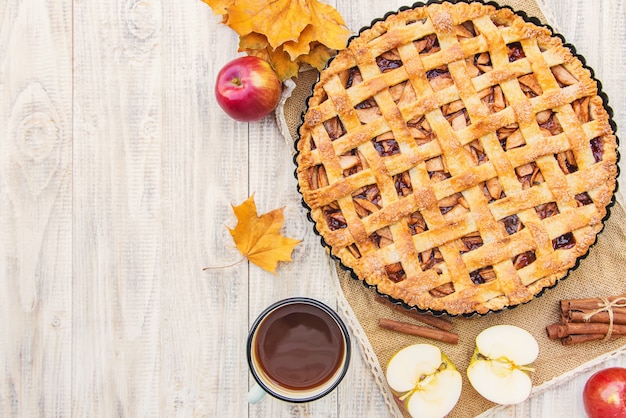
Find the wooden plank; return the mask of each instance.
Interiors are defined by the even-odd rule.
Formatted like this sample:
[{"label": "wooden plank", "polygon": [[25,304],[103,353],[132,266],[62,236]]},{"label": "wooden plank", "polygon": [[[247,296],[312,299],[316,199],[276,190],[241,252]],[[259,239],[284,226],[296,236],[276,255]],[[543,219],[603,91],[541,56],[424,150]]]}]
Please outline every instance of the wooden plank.
[{"label": "wooden plank", "polygon": [[248,278],[246,262],[227,268],[220,268],[242,259],[226,227],[235,227],[236,221],[231,205],[238,205],[248,197],[248,152],[247,125],[233,121],[217,106],[214,94],[214,80],[219,70],[237,51],[237,37],[230,29],[220,24],[208,6],[199,1],[186,0],[181,2],[163,2],[163,13],[169,18],[163,39],[163,210],[164,234],[162,259],[163,279],[161,283],[161,371],[162,416],[202,416],[245,417],[247,413],[246,395],[248,374],[245,353],[248,307]]},{"label": "wooden plank", "polygon": [[64,0],[52,3],[38,0],[27,2],[0,2],[0,132],[0,272],[0,376],[0,416],[7,417],[48,415],[69,416],[71,403],[72,263],[72,174],[72,50],[71,1]]},{"label": "wooden plank", "polygon": [[160,260],[162,245],[161,191],[162,103],[161,74],[162,9],[160,1],[147,0],[136,2],[75,2],[74,7],[75,26],[74,97],[75,120],[74,161],[74,213],[73,362],[72,415],[96,417],[127,416],[138,417],[159,415],[160,337],[160,283],[162,278]]}]

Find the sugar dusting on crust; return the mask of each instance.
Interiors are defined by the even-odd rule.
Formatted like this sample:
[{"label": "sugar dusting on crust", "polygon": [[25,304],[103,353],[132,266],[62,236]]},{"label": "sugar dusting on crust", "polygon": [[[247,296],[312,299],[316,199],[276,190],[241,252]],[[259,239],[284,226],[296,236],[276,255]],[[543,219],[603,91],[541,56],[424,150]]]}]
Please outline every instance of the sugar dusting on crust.
[{"label": "sugar dusting on crust", "polygon": [[534,119],[533,114],[532,105],[527,101],[525,101],[516,103],[512,106],[518,122],[520,126],[525,125],[529,123]]},{"label": "sugar dusting on crust", "polygon": [[436,31],[443,33],[448,33],[452,32],[454,24],[451,14],[446,9],[443,5],[438,5],[434,4],[428,9],[431,20],[434,27]]},{"label": "sugar dusting on crust", "polygon": [[591,98],[590,104],[592,119],[598,121],[600,126],[604,127],[605,129],[603,133],[606,134],[611,134],[612,130],[609,123],[609,116],[604,109],[602,100],[599,96],[595,96]]},{"label": "sugar dusting on crust", "polygon": [[315,109],[309,109],[305,116],[305,120],[306,126],[311,127],[315,126],[322,122],[322,114],[319,110]]}]

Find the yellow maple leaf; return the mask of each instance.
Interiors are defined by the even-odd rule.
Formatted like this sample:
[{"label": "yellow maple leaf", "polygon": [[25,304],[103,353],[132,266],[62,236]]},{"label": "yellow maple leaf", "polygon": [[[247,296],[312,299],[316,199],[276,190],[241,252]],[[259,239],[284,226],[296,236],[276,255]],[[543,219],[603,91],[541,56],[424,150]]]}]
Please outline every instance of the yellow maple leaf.
[{"label": "yellow maple leaf", "polygon": [[340,49],[344,48],[349,33],[344,20],[338,11],[330,5],[314,0],[307,0],[307,4],[310,11],[310,17],[312,26],[314,30],[312,37],[315,40],[325,45],[331,49]]},{"label": "yellow maple leaf", "polygon": [[324,69],[329,59],[334,55],[335,51],[322,44],[313,42],[311,45],[310,52],[306,55],[301,56],[299,59],[300,61],[308,64],[320,71]]},{"label": "yellow maple leaf", "polygon": [[288,41],[282,44],[285,53],[286,51],[294,62],[302,55],[308,54],[310,50],[310,45],[315,39],[314,37],[316,32],[312,25],[307,25],[300,35],[297,41]]},{"label": "yellow maple leaf", "polygon": [[283,50],[282,46],[278,48],[271,51],[269,55],[269,61],[272,66],[276,72],[280,80],[284,81],[289,78],[296,77],[298,73],[299,67],[298,63],[291,60],[288,54]]},{"label": "yellow maple leaf", "polygon": [[239,51],[251,55],[257,56],[269,61],[281,81],[297,76],[300,65],[307,64],[321,70],[329,59],[336,51],[345,47],[346,41],[350,34],[340,13],[331,6],[316,0],[202,0],[212,8],[215,14],[223,16],[223,22],[240,35]]},{"label": "yellow maple leaf", "polygon": [[205,3],[213,10],[214,14],[218,15],[222,15],[226,14],[227,10],[228,7],[233,4],[235,0],[201,0]]},{"label": "yellow maple leaf", "polygon": [[266,49],[269,45],[266,36],[258,33],[253,32],[246,35],[240,36],[239,45],[239,52],[248,51],[258,50],[262,50]]},{"label": "yellow maple leaf", "polygon": [[236,1],[227,8],[228,14],[226,24],[242,36],[252,32],[264,34],[272,47],[276,48],[287,41],[296,41],[308,23],[310,14],[305,0],[248,0],[246,1]]},{"label": "yellow maple leaf", "polygon": [[228,228],[239,251],[251,262],[267,271],[275,273],[278,261],[291,261],[291,254],[295,246],[302,241],[284,237],[280,232],[284,222],[284,208],[279,208],[258,216],[253,194],[239,206],[233,206],[233,210],[238,220],[237,224],[234,229]]}]

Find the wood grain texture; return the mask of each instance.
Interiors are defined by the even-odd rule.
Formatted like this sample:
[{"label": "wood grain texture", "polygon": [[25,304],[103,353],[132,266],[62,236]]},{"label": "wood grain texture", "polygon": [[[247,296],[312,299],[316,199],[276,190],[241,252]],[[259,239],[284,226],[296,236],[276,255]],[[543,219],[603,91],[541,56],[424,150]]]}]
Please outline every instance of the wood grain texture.
[{"label": "wood grain texture", "polygon": [[[166,416],[247,416],[246,394],[248,378],[244,347],[248,324],[248,269],[245,262],[230,268],[220,268],[241,259],[226,228],[236,224],[230,204],[241,204],[248,196],[248,126],[230,120],[215,103],[213,94],[214,78],[221,67],[236,55],[237,39],[202,2],[164,2],[164,13],[168,18],[163,41],[164,69],[163,209],[164,241],[161,264],[164,274],[161,286],[162,301],[161,310],[161,364],[169,365],[162,372],[161,389],[163,396],[161,413]],[[204,267],[216,267],[204,272]]]},{"label": "wood grain texture", "polygon": [[72,108],[72,42],[71,1],[60,1],[50,4],[42,0],[0,2],[0,238],[0,416],[7,417],[69,414],[71,401],[72,333]]},{"label": "wood grain texture", "polygon": [[73,321],[72,352],[73,358],[72,415],[100,417],[120,416],[147,417],[159,414],[160,364],[160,324],[162,223],[162,56],[160,46],[162,35],[162,5],[158,0],[120,1],[109,2],[83,1],[74,4],[74,144]]},{"label": "wood grain texture", "polygon": [[[93,0],[0,0],[0,343],[0,417],[384,417],[391,416],[355,341],[349,372],[336,391],[318,402],[294,406],[268,397],[255,405],[247,405],[246,392],[254,383],[248,371],[245,352],[248,329],[258,314],[270,303],[290,296],[310,296],[337,308],[332,271],[333,266],[307,218],[296,189],[291,147],[283,140],[272,117],[250,124],[231,121],[214,101],[214,79],[224,64],[237,56],[237,37],[202,1],[120,0],[101,2]],[[626,125],[626,79],[620,73],[626,65],[626,0],[547,0],[565,37],[585,56],[608,93],[618,126]],[[226,228],[237,224],[231,206],[239,204],[254,193],[259,214],[284,206],[284,235],[302,240],[293,253],[293,263],[281,263],[275,275],[244,262],[225,267],[241,259]],[[587,377],[598,368],[626,364],[626,359],[618,356],[520,404],[497,412],[498,417],[582,417],[581,391]],[[352,32],[406,3],[396,0],[385,2],[333,0]]]}]

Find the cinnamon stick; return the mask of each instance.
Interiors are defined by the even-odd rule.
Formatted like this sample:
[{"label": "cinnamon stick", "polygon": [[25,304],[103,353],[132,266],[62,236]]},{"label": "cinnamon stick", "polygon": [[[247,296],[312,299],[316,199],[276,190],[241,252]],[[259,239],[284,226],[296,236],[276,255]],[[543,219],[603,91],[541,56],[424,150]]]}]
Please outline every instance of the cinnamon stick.
[{"label": "cinnamon stick", "polygon": [[559,339],[558,335],[559,331],[559,327],[563,324],[560,322],[552,324],[551,324],[546,327],[546,330],[548,338],[552,340],[556,340]]},{"label": "cinnamon stick", "polygon": [[[578,303],[599,303],[598,307],[602,306],[603,302],[602,301],[603,298],[599,297],[594,297],[592,298],[585,298],[564,300],[561,302],[568,301]],[[608,300],[609,302],[613,302],[618,299],[626,298],[626,294],[622,294],[618,295],[606,297],[604,299]]]},{"label": "cinnamon stick", "polygon": [[416,311],[406,309],[400,305],[395,304],[390,301],[386,298],[378,296],[374,299],[380,303],[393,309],[393,310],[401,313],[425,324],[449,332],[453,329],[453,323],[443,318],[436,317],[428,314],[422,314]]},{"label": "cinnamon stick", "polygon": [[[604,340],[607,336],[604,334],[576,334],[570,335],[565,337],[561,339],[561,343],[565,346],[568,346],[587,342],[600,340]],[[615,338],[616,337],[612,337],[611,340]]]},{"label": "cinnamon stick", "polygon": [[[583,299],[561,300],[561,313],[567,313],[571,311],[583,311],[590,312],[596,310],[605,306],[605,302],[600,298],[586,298],[588,299]],[[626,314],[626,307],[612,307],[612,312],[617,313]],[[609,302],[613,302],[618,299],[626,298],[626,295],[615,296],[606,298]]]},{"label": "cinnamon stick", "polygon": [[[571,335],[586,334],[601,334],[605,337],[609,332],[610,324],[606,323],[556,323],[545,328],[550,339],[560,339]],[[611,331],[611,335],[620,336],[626,335],[626,325],[613,325]]]},{"label": "cinnamon stick", "polygon": [[[599,306],[594,303],[588,303],[582,304],[574,303],[569,306],[569,308],[561,311],[565,313],[573,311],[578,311],[582,312],[589,313],[601,308],[602,305]],[[626,314],[626,307],[611,307],[612,311],[615,313]]]},{"label": "cinnamon stick", "polygon": [[[580,311],[570,311],[567,318],[571,322],[583,322],[606,323],[611,323],[610,314],[607,312],[601,312],[593,315],[586,319],[587,313]],[[613,312],[613,324],[626,325],[626,314],[618,313]]]},{"label": "cinnamon stick", "polygon": [[404,322],[381,318],[378,325],[382,328],[406,334],[418,336],[435,340],[440,342],[452,344],[458,344],[458,335],[444,330],[431,328]]}]

